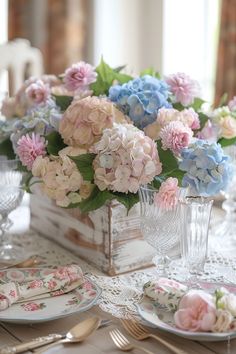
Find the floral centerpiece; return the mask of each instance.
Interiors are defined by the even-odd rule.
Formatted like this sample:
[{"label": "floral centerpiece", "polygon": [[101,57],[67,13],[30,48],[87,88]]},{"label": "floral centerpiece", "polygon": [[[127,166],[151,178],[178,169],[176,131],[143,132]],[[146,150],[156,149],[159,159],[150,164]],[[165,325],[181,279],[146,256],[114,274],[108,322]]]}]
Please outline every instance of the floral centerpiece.
[{"label": "floral centerpiece", "polygon": [[229,159],[224,153],[221,146],[234,143],[236,139],[236,105],[233,101],[227,106],[206,114],[202,109],[204,101],[199,98],[199,84],[184,73],[178,73],[162,79],[153,69],[147,69],[135,78],[121,72],[121,68],[112,69],[102,60],[96,69],[89,64],[82,62],[73,65],[58,77],[46,75],[40,78],[31,78],[24,83],[15,96],[4,100],[1,109],[2,114],[6,119],[0,122],[0,154],[11,158],[17,156],[20,161],[19,167],[28,173],[27,189],[39,182],[44,193],[55,201],[57,205],[68,208],[79,207],[83,213],[99,208],[108,201],[115,199],[124,204],[128,210],[138,201],[138,190],[140,186],[149,184],[160,191],[157,198],[163,201],[162,205],[166,208],[174,206],[177,201],[178,186],[190,187],[192,195],[212,196],[226,187],[231,174]]}]

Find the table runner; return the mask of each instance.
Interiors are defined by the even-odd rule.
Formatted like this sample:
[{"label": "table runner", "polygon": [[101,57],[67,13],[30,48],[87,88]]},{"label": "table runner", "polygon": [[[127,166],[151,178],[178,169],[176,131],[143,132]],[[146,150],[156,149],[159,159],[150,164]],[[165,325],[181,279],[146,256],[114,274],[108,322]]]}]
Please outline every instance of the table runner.
[{"label": "table runner", "polygon": [[[20,243],[27,249],[30,254],[36,254],[42,257],[42,263],[39,267],[55,267],[75,263],[79,264],[85,274],[86,274],[100,286],[103,291],[98,304],[103,311],[108,312],[114,316],[121,318],[127,316],[127,312],[133,315],[138,319],[141,320],[137,314],[136,303],[141,300],[143,294],[142,289],[143,284],[157,276],[155,267],[151,268],[113,277],[106,276],[96,268],[55,243],[37,234],[32,230],[22,234],[16,234],[14,237],[15,241]],[[216,240],[212,239],[209,246],[210,249],[204,274],[200,278],[201,280],[210,281],[232,283],[236,283],[236,257],[230,257],[231,246],[224,253],[220,253],[220,244],[216,252]],[[175,260],[168,269],[168,276],[175,278],[180,281],[184,280],[182,272],[179,272],[179,265]]]}]

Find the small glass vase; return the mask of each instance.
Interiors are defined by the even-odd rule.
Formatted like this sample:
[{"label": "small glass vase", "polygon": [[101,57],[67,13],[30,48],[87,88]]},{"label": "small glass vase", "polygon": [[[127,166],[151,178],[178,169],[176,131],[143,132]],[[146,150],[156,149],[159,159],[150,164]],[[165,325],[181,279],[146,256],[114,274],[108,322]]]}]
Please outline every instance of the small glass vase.
[{"label": "small glass vase", "polygon": [[180,201],[181,219],[181,254],[184,265],[190,274],[190,279],[194,280],[193,282],[197,281],[197,276],[203,272],[204,272],[204,267],[207,255],[208,245],[208,236],[209,224],[213,200],[203,197],[187,197]]},{"label": "small glass vase", "polygon": [[159,276],[167,276],[167,267],[169,264],[171,259],[180,255],[180,211],[179,204],[171,210],[166,210],[157,204],[155,197],[158,190],[144,186],[139,189],[140,206],[141,216],[141,230],[145,240],[156,250],[157,256],[153,260],[157,267],[156,269]]}]

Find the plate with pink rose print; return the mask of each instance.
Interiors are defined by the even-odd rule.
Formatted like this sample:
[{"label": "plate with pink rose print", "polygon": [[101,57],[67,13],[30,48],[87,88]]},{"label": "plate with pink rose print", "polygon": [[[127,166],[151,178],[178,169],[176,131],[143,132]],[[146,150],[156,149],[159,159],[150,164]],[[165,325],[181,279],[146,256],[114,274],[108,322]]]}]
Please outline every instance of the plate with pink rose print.
[{"label": "plate with pink rose print", "polygon": [[[0,311],[0,321],[4,322],[21,323],[31,323],[44,322],[61,318],[75,313],[79,313],[87,310],[93,306],[97,301],[101,293],[101,289],[90,279],[84,276],[85,282],[70,292],[59,296],[56,296],[39,299],[32,301],[19,302],[14,304],[5,310]],[[0,271],[0,285],[7,282],[16,281],[20,283],[27,282],[45,275],[52,270],[44,269],[31,268],[22,270],[15,269]]]},{"label": "plate with pink rose print", "polygon": [[[226,341],[230,339],[236,338],[236,328],[234,331],[218,332],[211,332],[184,330],[178,328],[175,323],[174,318],[174,313],[163,306],[161,306],[156,302],[146,296],[144,296],[140,303],[137,306],[138,312],[142,319],[146,321],[150,326],[167,332],[172,333],[181,337],[192,340],[207,341]],[[227,289],[232,294],[236,295],[236,285],[230,285],[215,283],[204,282],[200,282],[201,289],[206,292],[210,294],[214,294],[215,290],[223,288]]]}]

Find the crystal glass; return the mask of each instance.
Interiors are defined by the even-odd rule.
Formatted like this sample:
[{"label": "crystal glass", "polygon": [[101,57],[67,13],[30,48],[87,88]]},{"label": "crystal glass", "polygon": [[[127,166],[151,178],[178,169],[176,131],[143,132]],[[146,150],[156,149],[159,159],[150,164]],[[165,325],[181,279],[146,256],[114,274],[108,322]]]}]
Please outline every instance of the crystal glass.
[{"label": "crystal glass", "polygon": [[224,148],[224,152],[231,157],[233,172],[231,182],[228,187],[226,191],[222,192],[225,198],[224,202],[222,204],[223,209],[226,213],[223,220],[222,219],[218,222],[214,224],[211,228],[210,232],[213,237],[217,237],[224,240],[225,244],[223,245],[228,246],[234,239],[236,242],[236,146],[233,145],[228,147]]},{"label": "crystal glass", "polygon": [[204,267],[207,255],[208,243],[208,234],[209,224],[213,200],[208,198],[200,197],[187,197],[180,201],[181,219],[181,253],[182,259],[186,268],[188,268],[190,274],[194,274],[196,275],[204,271]]},{"label": "crystal glass", "polygon": [[6,233],[12,224],[11,220],[8,217],[13,210],[18,207],[22,200],[24,192],[22,188],[23,176],[21,172],[17,171],[18,160],[8,160],[0,156],[0,261],[1,263],[13,261],[20,260],[24,257],[24,249],[17,245],[13,244],[10,235]]},{"label": "crystal glass", "polygon": [[158,190],[143,186],[139,190],[141,216],[141,228],[144,238],[150,245],[156,249],[157,255],[160,257],[155,257],[153,261],[157,266],[158,275],[166,275],[167,267],[170,260],[169,255],[175,253],[175,255],[179,253],[180,231],[180,209],[178,205],[171,210],[167,210],[162,208],[156,203],[155,196]]}]

